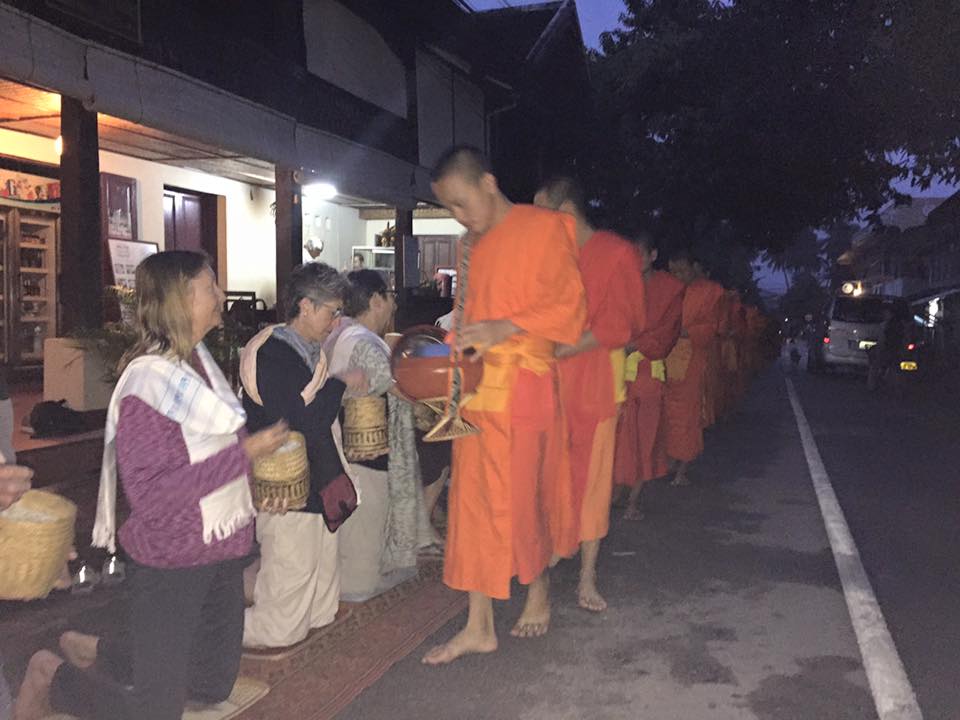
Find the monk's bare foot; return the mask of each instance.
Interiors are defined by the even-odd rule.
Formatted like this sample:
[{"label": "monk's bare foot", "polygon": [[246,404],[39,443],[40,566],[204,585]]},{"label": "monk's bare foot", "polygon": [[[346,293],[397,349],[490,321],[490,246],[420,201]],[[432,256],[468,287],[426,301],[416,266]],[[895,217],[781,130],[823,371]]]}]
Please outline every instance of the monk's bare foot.
[{"label": "monk's bare foot", "polygon": [[96,662],[99,638],[94,636],[72,631],[66,631],[60,636],[59,645],[65,659],[72,665],[81,669],[89,668]]},{"label": "monk's bare foot", "polygon": [[466,628],[444,644],[433,647],[420,661],[425,665],[442,665],[447,664],[464,655],[490,653],[496,651],[498,647],[498,642],[496,636],[492,631],[488,633],[474,631]]},{"label": "monk's bare foot", "polygon": [[38,720],[49,713],[49,692],[52,681],[57,669],[64,661],[49,651],[43,650],[34,654],[28,665],[27,671],[17,697],[13,713],[13,720]]},{"label": "monk's bare foot", "polygon": [[551,616],[549,596],[549,577],[546,570],[542,575],[531,583],[528,588],[526,602],[522,614],[512,629],[510,634],[514,637],[521,638],[529,638],[542,637],[548,632]]},{"label": "monk's bare foot", "polygon": [[604,598],[598,592],[595,582],[587,580],[582,580],[578,589],[578,606],[592,612],[602,612],[608,608],[607,604]]},{"label": "monk's bare foot", "polygon": [[638,506],[634,505],[629,505],[626,509],[623,515],[623,520],[641,520],[645,517],[642,512]]},{"label": "monk's bare foot", "polygon": [[687,486],[691,485],[685,465],[679,468],[670,484],[675,487]]}]

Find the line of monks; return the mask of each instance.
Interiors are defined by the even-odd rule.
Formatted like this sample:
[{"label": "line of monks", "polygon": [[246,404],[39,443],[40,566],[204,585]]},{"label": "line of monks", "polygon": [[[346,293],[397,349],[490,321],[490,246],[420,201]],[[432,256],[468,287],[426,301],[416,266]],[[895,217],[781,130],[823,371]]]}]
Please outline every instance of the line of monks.
[{"label": "line of monks", "polygon": [[687,253],[674,253],[667,272],[652,268],[658,253],[649,235],[631,241],[589,225],[583,191],[574,179],[559,177],[544,183],[531,205],[512,204],[501,192],[484,155],[475,148],[458,145],[443,155],[432,174],[434,194],[468,230],[469,270],[462,320],[452,341],[459,352],[471,347],[484,361],[483,380],[461,412],[480,432],[454,441],[444,578],[449,587],[470,593],[467,625],[452,639],[426,653],[424,663],[443,665],[465,654],[497,650],[492,599],[509,599],[512,577],[528,587],[525,606],[510,634],[520,638],[546,634],[550,623],[549,568],[560,559],[580,555],[579,606],[601,612],[607,605],[597,588],[596,565],[602,539],[607,535],[615,484],[628,497],[626,515],[638,517],[640,490],[646,482],[673,473],[674,484],[688,483],[688,465],[703,452],[703,431],[734,407],[762,361],[761,337],[766,321],[756,308],[742,304],[737,294],[708,279],[699,264]]}]

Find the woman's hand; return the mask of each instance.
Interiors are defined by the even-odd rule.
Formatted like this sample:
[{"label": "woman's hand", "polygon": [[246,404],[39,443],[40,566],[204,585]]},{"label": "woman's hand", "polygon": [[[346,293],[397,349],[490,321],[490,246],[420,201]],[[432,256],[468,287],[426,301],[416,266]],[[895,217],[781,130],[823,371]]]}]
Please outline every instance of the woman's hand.
[{"label": "woman's hand", "polygon": [[259,509],[262,512],[273,514],[285,515],[289,508],[288,507],[289,501],[285,498],[266,498],[261,503]]},{"label": "woman's hand", "polygon": [[0,466],[0,510],[5,509],[20,499],[25,492],[30,489],[33,472],[30,468],[18,465],[6,464]]},{"label": "woman's hand", "polygon": [[369,393],[369,384],[365,373],[359,368],[347,370],[336,376],[340,380],[345,384],[350,395],[355,397],[365,395]]},{"label": "woman's hand", "polygon": [[270,455],[285,443],[289,437],[289,428],[286,420],[281,420],[276,423],[245,438],[242,442],[243,449],[251,461]]}]

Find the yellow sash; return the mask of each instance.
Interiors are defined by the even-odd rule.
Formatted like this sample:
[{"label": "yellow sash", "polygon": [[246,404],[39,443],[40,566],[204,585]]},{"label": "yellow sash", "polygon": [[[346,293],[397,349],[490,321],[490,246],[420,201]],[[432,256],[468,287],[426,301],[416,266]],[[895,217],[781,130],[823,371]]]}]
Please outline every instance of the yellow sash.
[{"label": "yellow sash", "polygon": [[[637,380],[640,363],[645,359],[641,352],[636,351],[626,357],[623,378],[624,376],[626,382],[633,382]],[[651,360],[651,377],[661,382],[666,382],[666,368],[663,360]]]}]

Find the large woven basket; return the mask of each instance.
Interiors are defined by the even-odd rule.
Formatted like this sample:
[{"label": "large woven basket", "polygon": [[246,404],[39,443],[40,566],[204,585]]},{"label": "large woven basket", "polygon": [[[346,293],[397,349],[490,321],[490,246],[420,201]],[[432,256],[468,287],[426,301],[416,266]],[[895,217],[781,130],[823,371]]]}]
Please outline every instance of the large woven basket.
[{"label": "large woven basket", "polygon": [[253,465],[254,491],[258,506],[265,500],[286,500],[288,510],[301,510],[306,506],[309,493],[310,474],[304,436],[300,432],[291,431],[287,442],[273,453],[268,456],[257,459]]},{"label": "large woven basket", "polygon": [[348,461],[354,462],[374,459],[388,453],[388,432],[386,408],[386,398],[377,396],[369,396],[345,400],[344,405],[344,418],[342,426],[343,446],[344,455]]},{"label": "large woven basket", "polygon": [[49,492],[30,490],[13,506],[0,513],[0,600],[28,600],[46,597],[60,577],[74,542],[74,528],[77,509],[73,502]]}]

